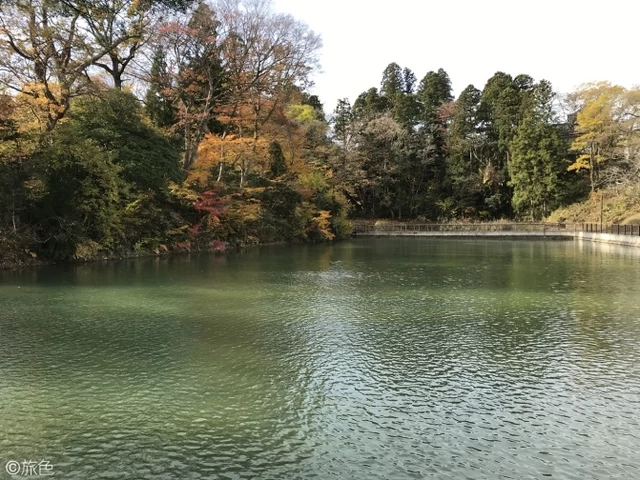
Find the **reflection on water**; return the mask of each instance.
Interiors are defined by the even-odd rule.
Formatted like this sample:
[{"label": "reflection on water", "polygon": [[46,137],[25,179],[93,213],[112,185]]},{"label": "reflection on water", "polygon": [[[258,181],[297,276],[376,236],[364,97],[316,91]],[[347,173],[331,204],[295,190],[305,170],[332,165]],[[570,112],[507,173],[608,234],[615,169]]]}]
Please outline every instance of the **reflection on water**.
[{"label": "reflection on water", "polygon": [[269,247],[229,257],[175,257],[0,273],[0,478],[8,478],[3,465],[11,459],[51,460],[58,478],[164,479],[219,478],[559,478],[640,478],[640,365],[640,257],[635,250],[576,242],[437,241],[408,238],[350,242],[328,246]]}]

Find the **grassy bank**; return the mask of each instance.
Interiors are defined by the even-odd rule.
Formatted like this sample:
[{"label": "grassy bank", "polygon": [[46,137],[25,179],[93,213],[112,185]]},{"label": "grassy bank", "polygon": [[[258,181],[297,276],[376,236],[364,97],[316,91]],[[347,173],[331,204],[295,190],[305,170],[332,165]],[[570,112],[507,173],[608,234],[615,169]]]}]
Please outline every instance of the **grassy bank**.
[{"label": "grassy bank", "polygon": [[601,221],[606,224],[640,224],[640,186],[635,186],[622,190],[605,190],[592,193],[588,199],[583,202],[573,204],[555,211],[548,217],[547,221],[552,222],[583,223],[597,223]]}]

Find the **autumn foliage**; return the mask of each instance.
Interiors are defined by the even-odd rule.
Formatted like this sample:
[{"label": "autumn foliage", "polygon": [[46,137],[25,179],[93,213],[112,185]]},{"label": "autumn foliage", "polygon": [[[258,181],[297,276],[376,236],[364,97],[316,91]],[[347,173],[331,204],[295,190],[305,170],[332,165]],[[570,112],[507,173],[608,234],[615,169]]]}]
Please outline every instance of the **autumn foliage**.
[{"label": "autumn foliage", "polygon": [[330,192],[327,182],[317,183],[313,190],[303,185],[303,179],[315,173],[323,178],[327,170],[324,153],[332,148],[326,134],[328,128],[321,105],[305,91],[321,42],[316,34],[289,15],[274,12],[263,0],[140,2],[134,0],[94,2],[65,0],[63,7],[49,0],[0,2],[0,240],[6,247],[5,262],[99,257],[200,250],[224,251],[225,245],[281,241],[322,241],[349,234],[345,199]]}]

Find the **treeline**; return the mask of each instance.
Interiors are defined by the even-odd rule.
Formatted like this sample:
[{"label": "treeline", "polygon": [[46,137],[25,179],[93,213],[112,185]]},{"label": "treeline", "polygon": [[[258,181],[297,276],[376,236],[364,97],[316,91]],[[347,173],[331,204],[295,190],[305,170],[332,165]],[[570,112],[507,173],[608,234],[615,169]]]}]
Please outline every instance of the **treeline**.
[{"label": "treeline", "polygon": [[335,139],[340,148],[340,156],[333,167],[358,216],[429,220],[488,220],[504,218],[540,220],[556,208],[582,200],[597,189],[640,184],[640,89],[629,90],[606,83],[584,85],[570,95],[558,97],[547,80],[536,81],[528,75],[513,76],[499,72],[489,79],[482,91],[469,84],[454,100],[449,75],[443,69],[429,72],[419,83],[411,70],[392,63],[384,70],[380,88],[372,88],[358,96],[352,106],[347,99],[339,101],[333,115]]},{"label": "treeline", "polygon": [[0,263],[15,264],[32,258],[47,260],[126,255],[173,250],[223,249],[225,242],[321,241],[350,235],[346,200],[329,182],[327,157],[333,148],[327,134],[329,127],[319,100],[305,91],[316,65],[321,38],[291,16],[274,12],[268,0],[220,0],[212,3],[187,0],[3,0],[0,9]]},{"label": "treeline", "polygon": [[640,91],[607,84],[589,84],[560,100],[547,81],[497,72],[481,91],[470,85],[455,100],[446,71],[429,72],[419,83],[411,70],[392,64],[384,71],[381,86],[362,93],[353,104],[341,99],[328,124],[320,100],[308,92],[311,75],[318,66],[319,36],[291,16],[275,12],[268,0],[0,0],[0,264],[139,254],[224,248],[227,243],[321,241],[350,236],[351,218],[387,218],[435,221],[513,218],[538,220],[554,209],[582,199],[598,189],[640,184]]}]

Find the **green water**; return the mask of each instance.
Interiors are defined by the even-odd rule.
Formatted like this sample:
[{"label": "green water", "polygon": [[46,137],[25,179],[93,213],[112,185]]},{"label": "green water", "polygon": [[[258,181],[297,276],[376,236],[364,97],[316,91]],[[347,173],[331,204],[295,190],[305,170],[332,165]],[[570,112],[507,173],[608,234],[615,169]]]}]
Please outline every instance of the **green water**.
[{"label": "green water", "polygon": [[10,478],[5,468],[7,461],[49,460],[58,479],[324,479],[497,478],[640,479],[640,255],[637,251],[570,242],[435,241],[424,239],[382,239],[323,246],[270,247],[227,257],[175,257],[0,273],[0,478]]}]

